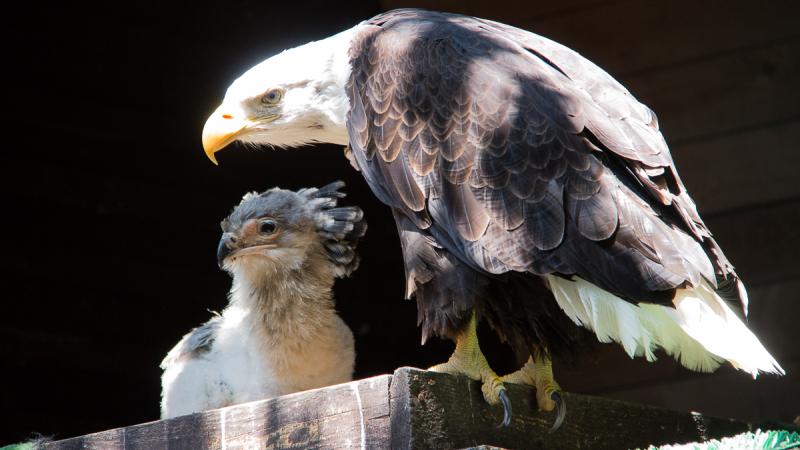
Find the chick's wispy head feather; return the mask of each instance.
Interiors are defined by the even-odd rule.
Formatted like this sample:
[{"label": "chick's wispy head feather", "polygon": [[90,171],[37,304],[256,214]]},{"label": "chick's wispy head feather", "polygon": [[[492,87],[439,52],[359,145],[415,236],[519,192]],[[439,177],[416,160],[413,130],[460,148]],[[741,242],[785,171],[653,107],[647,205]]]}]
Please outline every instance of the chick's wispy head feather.
[{"label": "chick's wispy head feather", "polygon": [[362,211],[354,206],[338,207],[337,203],[344,195],[342,182],[335,182],[321,188],[310,188],[293,191],[276,188],[260,193],[247,193],[222,224],[223,233],[218,248],[218,262],[233,278],[228,296],[228,306],[204,325],[191,331],[170,351],[162,363],[162,418],[166,418],[351,381],[355,357],[353,334],[336,312],[333,291],[335,278],[350,274],[359,265],[354,246],[367,230]]},{"label": "chick's wispy head feather", "polygon": [[217,256],[220,267],[232,272],[238,269],[251,269],[266,273],[282,270],[298,269],[314,254],[325,254],[335,276],[347,276],[358,267],[359,260],[355,250],[358,241],[367,230],[361,209],[355,206],[337,207],[338,200],[346,195],[340,189],[344,187],[344,182],[338,181],[319,188],[308,188],[295,191],[274,188],[261,193],[252,192],[245,195],[240,203],[222,223],[223,234],[219,243]]}]

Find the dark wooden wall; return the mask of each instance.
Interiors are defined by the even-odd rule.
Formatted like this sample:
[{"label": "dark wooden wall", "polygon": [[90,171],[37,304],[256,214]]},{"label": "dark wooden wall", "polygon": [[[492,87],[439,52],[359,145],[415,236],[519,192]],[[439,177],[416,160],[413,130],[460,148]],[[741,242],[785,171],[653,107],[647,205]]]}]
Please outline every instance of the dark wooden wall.
[{"label": "dark wooden wall", "polygon": [[[37,431],[64,437],[158,418],[159,361],[182,334],[208,318],[207,309],[222,309],[230,280],[216,268],[214,257],[219,221],[244,192],[278,185],[294,188],[343,179],[349,184],[350,200],[365,208],[371,229],[361,248],[365,263],[355,276],[336,285],[339,308],[358,339],[357,377],[390,372],[399,365],[428,366],[446,357],[451,346],[437,341],[420,348],[414,304],[402,300],[402,272],[392,219],[333,146],[272,153],[231,150],[220,154],[221,168],[207,162],[198,141],[203,122],[222,97],[225,87],[242,71],[279,50],[332,34],[384,9],[413,4],[388,0],[358,4],[316,1],[293,4],[241,0],[236,2],[61,6],[29,5],[4,27],[6,87],[3,178],[5,257],[0,259],[4,279],[0,337],[2,373],[0,445]],[[578,364],[556,368],[564,389],[743,418],[790,420],[800,413],[800,262],[800,188],[798,184],[800,115],[798,7],[794,1],[607,1],[571,0],[528,2],[429,1],[416,5],[492,18],[532,30],[571,46],[606,69],[656,112],[680,171],[701,212],[751,291],[751,326],[790,374],[784,378],[764,377],[754,381],[728,368],[711,375],[693,374],[664,358],[653,364],[630,360],[616,346],[596,344]],[[486,334],[487,353],[498,368],[511,368],[510,357]]]}]

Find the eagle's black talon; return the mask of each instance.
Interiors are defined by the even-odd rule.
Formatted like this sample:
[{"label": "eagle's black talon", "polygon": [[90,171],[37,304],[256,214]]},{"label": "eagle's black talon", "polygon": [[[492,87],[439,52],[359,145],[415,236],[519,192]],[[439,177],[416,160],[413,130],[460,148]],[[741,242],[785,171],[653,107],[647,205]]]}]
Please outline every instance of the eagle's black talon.
[{"label": "eagle's black talon", "polygon": [[507,427],[510,425],[512,416],[512,409],[510,401],[506,393],[506,389],[501,389],[498,394],[499,399],[503,407],[504,414],[502,422],[499,424],[498,428]]},{"label": "eagle's black talon", "polygon": [[562,425],[566,415],[566,405],[560,392],[554,391],[550,396],[551,400],[555,401],[556,407],[555,405],[556,418],[553,425],[549,431],[551,433],[555,432]]}]

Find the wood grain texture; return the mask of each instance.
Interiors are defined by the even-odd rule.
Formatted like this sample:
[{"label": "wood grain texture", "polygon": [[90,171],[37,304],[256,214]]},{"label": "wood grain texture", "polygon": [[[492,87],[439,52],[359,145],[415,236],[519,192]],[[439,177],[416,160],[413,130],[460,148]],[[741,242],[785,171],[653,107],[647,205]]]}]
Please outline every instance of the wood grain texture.
[{"label": "wood grain texture", "polygon": [[702,216],[708,217],[730,211],[778,201],[788,201],[800,197],[800,185],[797,181],[797,169],[800,165],[800,153],[796,138],[800,133],[800,119],[733,133],[726,135],[673,146],[672,153],[684,182],[695,201]]},{"label": "wood grain texture", "polygon": [[304,448],[330,449],[369,448],[386,448],[388,444],[389,404],[389,385],[391,376],[385,375],[340,385],[183,416],[176,418],[111,430],[50,443],[44,447],[48,450],[90,449],[248,449],[252,448],[269,449]]},{"label": "wood grain texture", "polygon": [[538,412],[533,389],[525,386],[507,384],[514,414],[511,426],[501,429],[497,427],[502,415],[500,407],[488,405],[483,399],[478,383],[463,377],[429,372],[413,368],[400,368],[391,375],[384,375],[341,385],[154,422],[92,434],[46,444],[46,450],[91,449],[176,449],[302,448],[335,449],[358,448],[430,449],[449,448],[582,449],[610,449],[640,447],[653,444],[695,441],[732,435],[753,428],[745,422],[707,417],[697,413],[678,412],[610,399],[573,394],[564,394],[569,411],[563,426],[554,433],[548,433],[554,414]]},{"label": "wood grain texture", "polygon": [[[730,260],[736,265],[737,271],[747,286],[777,282],[783,280],[800,279],[800,266],[797,262],[797,252],[800,242],[800,199],[794,198],[731,211],[705,218],[707,223]],[[770,179],[764,179],[763,183],[769,183]]]},{"label": "wood grain texture", "polygon": [[654,110],[658,116],[661,129],[673,150],[681,143],[745,131],[798,117],[796,105],[800,104],[800,93],[796,87],[800,61],[800,35],[760,45],[745,48],[735,52],[723,53],[677,65],[625,75],[612,73],[621,82],[641,101]]},{"label": "wood grain texture", "polygon": [[796,18],[791,12],[795,4],[790,0],[772,1],[768,3],[756,3],[745,0],[726,1],[716,0],[697,2],[690,0],[677,0],[665,2],[618,1],[599,7],[550,16],[515,25],[525,28],[569,46],[603,67],[616,77],[647,69],[662,68],[787,37],[797,35]]},{"label": "wood grain texture", "polygon": [[543,17],[563,14],[589,8],[602,7],[613,0],[564,0],[556,2],[525,2],[514,0],[497,0],[490,2],[478,0],[438,0],[434,1],[418,0],[407,1],[391,0],[381,0],[381,6],[386,10],[411,7],[459,13],[503,22],[511,24],[517,24]]},{"label": "wood grain texture", "polygon": [[603,398],[571,394],[565,394],[568,411],[567,418],[562,427],[554,433],[547,433],[553,421],[553,413],[538,412],[533,391],[527,387],[516,385],[507,385],[514,413],[512,424],[507,428],[497,429],[502,416],[501,408],[489,406],[484,402],[478,383],[467,379],[410,368],[401,368],[394,372],[391,393],[393,415],[402,412],[410,421],[408,429],[398,429],[393,417],[392,448],[458,448],[484,445],[520,449],[612,449],[642,447],[651,444],[686,442],[734,434],[749,429],[745,423],[671,411]]},{"label": "wood grain texture", "polygon": [[636,400],[661,407],[678,410],[702,411],[712,415],[731,416],[741,420],[756,420],[760,417],[764,417],[764,411],[769,411],[769,416],[775,420],[789,423],[800,414],[800,358],[789,360],[784,358],[779,360],[787,373],[785,377],[763,376],[755,380],[731,370],[726,370],[703,376],[686,376],[656,382],[625,386],[616,391],[604,393],[603,395],[626,401]]}]

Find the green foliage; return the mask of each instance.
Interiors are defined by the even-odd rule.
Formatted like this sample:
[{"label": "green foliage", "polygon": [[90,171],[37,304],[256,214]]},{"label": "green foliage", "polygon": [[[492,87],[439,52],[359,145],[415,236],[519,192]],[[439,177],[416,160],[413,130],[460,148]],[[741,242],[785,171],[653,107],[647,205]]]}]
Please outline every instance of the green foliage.
[{"label": "green foliage", "polygon": [[8,445],[1,447],[0,446],[0,450],[35,450],[39,447],[33,443],[24,442],[26,443],[20,443]]},{"label": "green foliage", "polygon": [[756,432],[748,432],[719,440],[711,440],[699,443],[678,444],[661,446],[661,447],[650,446],[645,450],[779,450],[800,449],[800,434],[784,430],[768,431],[757,430]]}]

